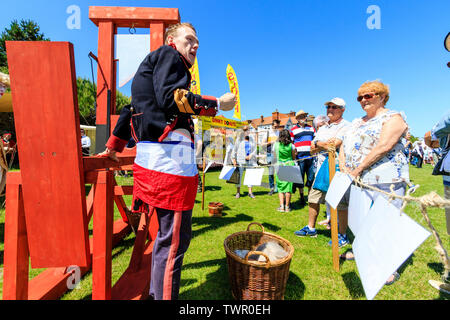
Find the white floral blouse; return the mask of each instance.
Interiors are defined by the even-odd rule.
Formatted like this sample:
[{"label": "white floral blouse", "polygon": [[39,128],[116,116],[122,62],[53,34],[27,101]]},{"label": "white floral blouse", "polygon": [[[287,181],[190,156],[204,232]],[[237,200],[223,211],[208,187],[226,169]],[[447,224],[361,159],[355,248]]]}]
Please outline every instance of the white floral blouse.
[{"label": "white floral blouse", "polygon": [[[345,166],[351,170],[353,170],[359,166],[364,159],[379,142],[380,134],[384,123],[390,119],[393,115],[400,114],[406,123],[406,117],[403,112],[388,110],[386,112],[369,120],[365,123],[362,118],[354,119],[346,133],[339,137],[343,142],[342,144],[345,156]],[[362,172],[361,179],[363,183],[371,184],[405,182],[409,182],[409,167],[407,158],[402,151],[405,147],[406,143],[405,135],[404,133],[397,143],[384,157]]]}]

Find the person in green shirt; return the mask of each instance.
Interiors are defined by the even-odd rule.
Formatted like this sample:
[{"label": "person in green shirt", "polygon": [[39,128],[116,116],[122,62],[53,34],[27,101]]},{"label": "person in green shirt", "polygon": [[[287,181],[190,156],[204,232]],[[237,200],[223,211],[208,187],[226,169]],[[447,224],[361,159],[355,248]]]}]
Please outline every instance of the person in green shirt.
[{"label": "person in green shirt", "polygon": [[[277,141],[274,146],[274,154],[277,160],[277,165],[291,166],[295,165],[294,159],[296,159],[296,150],[292,142],[289,130],[283,129],[280,133]],[[281,212],[287,212],[291,211],[290,205],[291,195],[293,187],[293,183],[279,180],[275,174],[276,178],[276,182],[279,196],[280,206],[277,210]]]}]

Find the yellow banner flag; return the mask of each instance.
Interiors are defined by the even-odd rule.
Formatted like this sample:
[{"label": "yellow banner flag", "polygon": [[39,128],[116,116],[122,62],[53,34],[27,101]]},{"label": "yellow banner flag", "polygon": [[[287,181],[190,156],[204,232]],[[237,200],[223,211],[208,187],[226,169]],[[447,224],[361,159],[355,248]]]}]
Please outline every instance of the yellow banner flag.
[{"label": "yellow banner flag", "polygon": [[237,102],[235,106],[234,113],[233,117],[238,119],[241,120],[241,114],[240,97],[238,84],[236,75],[232,67],[228,64],[226,71],[227,77],[229,84],[230,88],[230,92],[235,94]]},{"label": "yellow banner flag", "polygon": [[191,76],[191,86],[190,90],[192,93],[200,95],[201,94],[200,85],[199,73],[198,66],[198,62],[196,57],[194,65],[192,66],[190,70]]}]

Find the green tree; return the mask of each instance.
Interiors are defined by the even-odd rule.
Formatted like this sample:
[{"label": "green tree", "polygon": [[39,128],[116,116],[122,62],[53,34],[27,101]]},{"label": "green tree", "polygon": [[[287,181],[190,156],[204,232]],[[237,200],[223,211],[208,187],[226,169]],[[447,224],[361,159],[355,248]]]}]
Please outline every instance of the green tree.
[{"label": "green tree", "polygon": [[96,95],[96,88],[90,80],[79,77],[77,77],[77,90],[78,104],[80,116],[80,123],[84,125],[88,125],[93,126],[95,125],[95,119],[96,113],[95,109]]},{"label": "green tree", "polygon": [[[80,124],[94,126],[95,124],[96,110],[95,112],[96,92],[97,90],[95,85],[89,80],[84,78],[78,77],[77,82],[78,101],[80,116]],[[116,114],[121,113],[120,112],[123,107],[131,102],[131,98],[125,95],[119,91],[116,91]]]},{"label": "green tree", "polygon": [[[7,61],[6,46],[6,41],[49,41],[40,30],[39,26],[33,20],[21,20],[19,23],[17,20],[13,20],[8,28],[5,28],[3,32],[0,35],[0,72],[9,74]],[[3,131],[11,132],[13,136],[13,139],[16,139],[15,134],[14,118],[13,113],[2,113],[0,116],[0,129]],[[11,91],[8,87],[7,92]]]},{"label": "green tree", "polygon": [[34,21],[30,20],[21,20],[19,23],[17,20],[13,20],[8,28],[3,31],[0,36],[0,72],[9,74],[8,69],[6,50],[6,41],[49,41],[50,39],[46,38],[43,33],[40,32],[40,27]]},{"label": "green tree", "polygon": [[124,106],[130,104],[131,102],[131,97],[129,97],[125,95],[119,91],[116,91],[116,114],[120,114],[121,111]]}]

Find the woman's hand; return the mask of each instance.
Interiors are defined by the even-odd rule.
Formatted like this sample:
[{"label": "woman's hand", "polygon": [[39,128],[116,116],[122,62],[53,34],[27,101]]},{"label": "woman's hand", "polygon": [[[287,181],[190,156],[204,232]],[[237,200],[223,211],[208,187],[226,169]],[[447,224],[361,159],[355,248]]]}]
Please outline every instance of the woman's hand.
[{"label": "woman's hand", "polygon": [[358,177],[362,174],[362,170],[358,169],[360,168],[358,166],[357,168],[351,171],[350,171],[346,169],[344,172],[345,173],[346,173],[352,176],[354,179]]},{"label": "woman's hand", "polygon": [[96,157],[107,157],[114,161],[119,162],[119,160],[116,154],[116,151],[108,148],[105,148],[107,149],[103,152],[96,155]]},{"label": "woman's hand", "polygon": [[228,92],[223,95],[218,99],[220,103],[220,110],[224,111],[228,111],[232,109],[233,109],[237,101],[235,94]]}]

